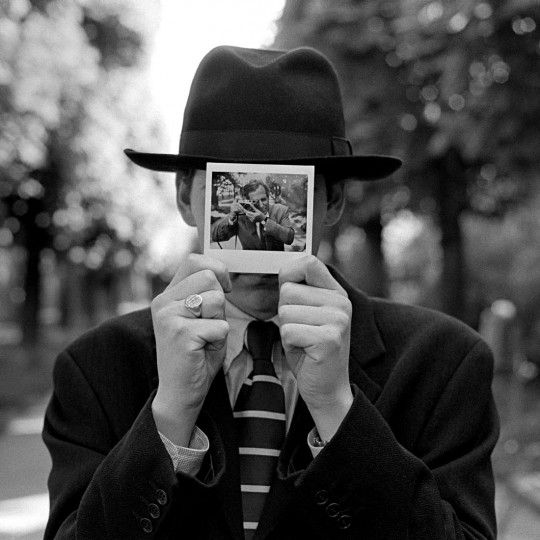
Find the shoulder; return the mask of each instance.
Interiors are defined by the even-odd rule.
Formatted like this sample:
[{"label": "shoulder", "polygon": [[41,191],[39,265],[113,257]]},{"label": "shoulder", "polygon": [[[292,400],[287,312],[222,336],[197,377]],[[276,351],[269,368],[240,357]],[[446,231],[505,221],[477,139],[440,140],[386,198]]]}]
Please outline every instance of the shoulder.
[{"label": "shoulder", "polygon": [[211,228],[226,226],[229,226],[229,217],[230,216],[227,215],[223,216],[218,217],[220,218],[214,219],[211,223]]},{"label": "shoulder", "polygon": [[141,310],[136,311],[110,319],[83,334],[72,343],[68,348],[69,351],[75,353],[83,353],[91,349],[95,351],[111,348],[124,347],[132,348],[135,347],[141,347],[145,348],[152,347],[155,342],[151,317],[150,308],[146,308]]},{"label": "shoulder", "polygon": [[70,423],[79,414],[81,418],[89,417],[89,425],[99,418],[106,418],[119,439],[128,430],[157,385],[157,371],[150,309],[145,309],[109,320],[82,335],[58,355],[53,374],[54,388],[54,402],[65,409],[62,413],[65,417],[63,421]]},{"label": "shoulder", "polygon": [[347,293],[352,305],[351,357],[381,386],[394,379],[401,388],[426,384],[433,388],[442,388],[461,367],[463,372],[473,374],[475,378],[490,382],[493,371],[493,360],[491,350],[476,331],[464,323],[439,311],[419,306],[399,303],[384,299],[369,297],[361,291],[351,286],[337,270],[330,266],[329,271]]},{"label": "shoulder", "polygon": [[150,308],[134,312],[113,318],[86,332],[69,345],[59,358],[59,362],[64,361],[74,362],[88,380],[100,380],[106,378],[112,380],[125,378],[131,380],[139,376],[143,379],[152,378],[155,370],[155,340],[152,323]]},{"label": "shoulder", "polygon": [[281,216],[286,215],[284,214],[288,213],[289,209],[287,206],[280,203],[277,203],[272,206],[271,211],[270,213],[274,215]]},{"label": "shoulder", "polygon": [[384,355],[387,373],[398,371],[400,378],[414,378],[416,374],[422,378],[431,377],[433,384],[442,383],[452,378],[457,371],[468,372],[475,377],[490,381],[493,371],[493,361],[491,351],[477,332],[463,322],[441,312],[423,307],[392,302],[387,300],[370,298],[373,309],[374,319],[386,351]]},{"label": "shoulder", "polygon": [[353,307],[353,331],[366,333],[369,341],[375,340],[381,344],[373,350],[386,350],[387,355],[396,354],[400,356],[410,350],[418,348],[425,352],[432,351],[443,354],[446,350],[455,357],[477,346],[485,351],[489,350],[477,332],[467,325],[453,317],[436,310],[411,304],[404,304],[385,299],[368,296],[357,288],[351,286],[344,277],[334,268],[329,266],[330,273],[346,291]]},{"label": "shoulder", "polygon": [[429,342],[435,347],[443,343],[447,346],[459,346],[463,343],[465,347],[469,347],[481,340],[479,334],[469,326],[455,318],[436,310],[415,305],[403,304],[379,298],[370,298],[370,300],[377,325],[385,343],[420,340]]}]

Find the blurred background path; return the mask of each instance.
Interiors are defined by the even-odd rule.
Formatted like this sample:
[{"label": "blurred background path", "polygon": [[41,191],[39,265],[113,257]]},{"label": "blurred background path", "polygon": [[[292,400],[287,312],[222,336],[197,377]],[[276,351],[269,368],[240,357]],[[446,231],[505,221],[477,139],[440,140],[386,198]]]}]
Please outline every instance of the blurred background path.
[{"label": "blurred background path", "polygon": [[0,474],[0,539],[5,540],[13,538],[31,540],[43,539],[43,532],[46,522],[49,504],[46,486],[46,481],[50,466],[50,459],[41,439],[45,401],[42,400],[25,411],[14,415],[7,423],[0,437],[0,461],[3,465]]},{"label": "blurred background path", "polygon": [[23,347],[8,342],[0,343],[0,540],[16,539],[29,540],[42,539],[49,508],[46,482],[51,465],[51,460],[41,438],[44,413],[50,395],[52,382],[52,368],[57,351],[64,346],[67,336],[49,331],[39,347]]}]

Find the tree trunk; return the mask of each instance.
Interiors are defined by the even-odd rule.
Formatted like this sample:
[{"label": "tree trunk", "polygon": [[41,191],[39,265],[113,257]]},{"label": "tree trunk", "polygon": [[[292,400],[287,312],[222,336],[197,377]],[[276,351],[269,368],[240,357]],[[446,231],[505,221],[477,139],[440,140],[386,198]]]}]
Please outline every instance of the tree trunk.
[{"label": "tree trunk", "polygon": [[387,297],[388,291],[387,276],[382,249],[382,227],[380,215],[376,215],[363,226],[366,236],[365,251],[369,261],[367,267],[369,271],[364,278],[364,283],[363,290],[371,296]]},{"label": "tree trunk", "polygon": [[441,234],[441,243],[443,251],[443,266],[440,285],[441,299],[441,309],[445,312],[464,321],[466,311],[465,268],[463,250],[463,238],[460,223],[460,214],[466,206],[467,197],[466,188],[466,175],[465,166],[459,152],[451,148],[447,153],[434,161],[435,176],[437,183],[437,194]]},{"label": "tree trunk", "polygon": [[35,219],[40,209],[40,201],[35,199],[27,200],[28,206],[28,210],[24,217],[23,225],[24,229],[26,257],[24,285],[25,295],[25,301],[22,314],[22,324],[23,342],[27,345],[32,346],[36,345],[39,339],[39,316],[41,291],[40,258],[41,252],[44,246],[44,237],[43,230],[36,225]]}]

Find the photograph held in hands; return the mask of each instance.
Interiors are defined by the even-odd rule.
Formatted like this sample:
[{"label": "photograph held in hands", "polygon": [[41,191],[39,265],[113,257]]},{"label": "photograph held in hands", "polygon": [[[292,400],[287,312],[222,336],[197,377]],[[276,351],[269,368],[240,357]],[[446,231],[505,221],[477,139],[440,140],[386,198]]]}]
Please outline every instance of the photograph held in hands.
[{"label": "photograph held in hands", "polygon": [[277,273],[284,263],[311,253],[313,204],[314,166],[236,163],[232,164],[208,163],[206,171],[206,191],[204,252],[226,263],[230,271],[248,273]]}]

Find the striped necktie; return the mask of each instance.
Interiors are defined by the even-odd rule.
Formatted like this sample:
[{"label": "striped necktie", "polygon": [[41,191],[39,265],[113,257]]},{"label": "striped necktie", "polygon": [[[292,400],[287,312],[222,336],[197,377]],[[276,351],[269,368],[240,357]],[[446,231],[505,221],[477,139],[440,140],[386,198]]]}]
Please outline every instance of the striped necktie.
[{"label": "striped necktie", "polygon": [[261,241],[262,249],[266,249],[266,235],[265,233],[263,224],[261,222],[257,222],[259,223],[256,223],[257,231],[260,241]]},{"label": "striped necktie", "polygon": [[239,451],[244,530],[246,540],[253,538],[277,465],[278,457],[285,438],[286,424],[284,392],[271,361],[273,342],[279,338],[278,326],[271,322],[254,321],[249,324],[247,332],[247,345],[253,359],[253,369],[240,390],[234,409],[235,423],[238,431]]}]

